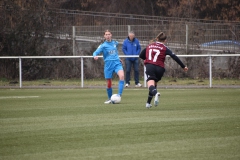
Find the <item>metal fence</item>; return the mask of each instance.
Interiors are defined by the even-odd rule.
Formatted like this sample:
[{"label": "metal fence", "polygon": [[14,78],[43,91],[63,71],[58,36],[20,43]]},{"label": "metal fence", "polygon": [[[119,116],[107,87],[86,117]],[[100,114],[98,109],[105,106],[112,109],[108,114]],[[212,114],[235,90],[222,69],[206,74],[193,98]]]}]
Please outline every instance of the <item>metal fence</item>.
[{"label": "metal fence", "polygon": [[153,25],[150,26],[146,25],[126,25],[118,26],[114,25],[110,26],[76,26],[76,31],[75,36],[86,36],[88,40],[90,38],[94,40],[100,39],[103,35],[103,31],[107,28],[111,30],[113,34],[113,38],[114,38],[121,42],[127,37],[128,31],[133,30],[143,46],[146,46],[150,40],[154,39],[159,32],[164,31],[168,36],[168,46],[172,48],[179,48],[184,49],[186,55],[191,50],[206,50],[220,52],[225,52],[240,53],[240,41],[237,41],[234,33],[238,32],[239,28],[234,30],[230,29],[228,25],[214,25],[204,24],[200,25],[191,23],[190,24],[176,23],[175,24]]},{"label": "metal fence", "polygon": [[[1,57],[0,55],[0,60],[3,59],[17,59],[20,61],[18,62],[19,68],[19,88],[21,88],[23,87],[22,82],[22,60],[25,59],[66,59],[81,59],[80,73],[79,73],[81,76],[81,86],[83,89],[84,85],[84,71],[85,71],[88,69],[84,68],[84,59],[88,59],[91,58],[92,60],[92,56],[23,56],[17,57],[11,56],[7,57]],[[213,74],[213,69],[216,64],[214,66],[215,60],[214,62],[213,58],[220,57],[240,57],[240,54],[223,54],[219,55],[215,54],[216,55],[179,55],[179,57],[188,58],[205,58],[205,61],[208,60],[208,72],[207,70],[209,77],[209,87],[212,88],[213,86],[212,82]],[[144,75],[144,87],[146,87],[146,75],[144,74],[145,70],[145,67],[144,67],[142,75]],[[139,57],[137,56],[120,56],[121,58],[128,57]],[[190,68],[192,72],[193,70],[194,72],[194,68]],[[196,66],[194,67],[198,68],[201,66]],[[218,70],[214,70],[215,73]],[[168,66],[165,68],[169,68]],[[200,74],[202,73],[198,73],[196,74]],[[207,67],[205,66],[204,66],[205,68]],[[102,57],[101,55],[100,57]],[[203,67],[202,69],[204,69]]]},{"label": "metal fence", "polygon": [[76,26],[85,25],[89,26],[104,25],[139,25],[144,24],[148,25],[159,24],[174,22],[180,21],[185,22],[207,23],[211,23],[226,24],[226,23],[237,24],[239,25],[239,22],[229,22],[218,20],[207,20],[201,19],[183,18],[175,17],[153,16],[140,15],[132,14],[113,13],[105,12],[101,12],[85,11],[75,10],[55,9],[53,8],[48,11],[52,14],[51,20],[54,20],[58,25],[63,26],[67,26],[78,25]]},{"label": "metal fence", "polygon": [[[51,32],[64,35],[67,37],[71,38],[75,36],[84,36],[88,37],[87,40],[92,37],[93,40],[100,40],[103,35],[103,31],[108,28],[112,31],[114,39],[121,41],[127,37],[128,30],[133,30],[136,34],[137,38],[144,44],[147,44],[149,40],[153,39],[161,31],[165,32],[168,36],[168,44],[173,48],[178,48],[185,49],[185,54],[189,54],[190,50],[206,50],[220,52],[240,53],[240,22],[209,21],[198,19],[198,20],[182,18],[172,17],[148,16],[140,15],[124,14],[114,13],[94,12],[70,10],[50,9],[51,21],[56,28]],[[75,26],[75,32],[73,36],[72,26]]]}]

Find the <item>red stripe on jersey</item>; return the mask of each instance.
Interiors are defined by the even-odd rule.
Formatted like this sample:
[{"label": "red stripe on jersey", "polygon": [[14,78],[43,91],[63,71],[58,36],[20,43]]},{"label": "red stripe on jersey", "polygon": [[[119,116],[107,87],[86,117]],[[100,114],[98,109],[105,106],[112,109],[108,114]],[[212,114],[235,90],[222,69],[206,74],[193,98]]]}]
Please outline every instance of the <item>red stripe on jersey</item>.
[{"label": "red stripe on jersey", "polygon": [[165,52],[166,54],[166,46],[162,43],[157,42],[153,43],[147,46],[146,51],[146,58],[144,62],[146,64],[148,63],[156,65],[164,68],[164,64],[166,55]]}]

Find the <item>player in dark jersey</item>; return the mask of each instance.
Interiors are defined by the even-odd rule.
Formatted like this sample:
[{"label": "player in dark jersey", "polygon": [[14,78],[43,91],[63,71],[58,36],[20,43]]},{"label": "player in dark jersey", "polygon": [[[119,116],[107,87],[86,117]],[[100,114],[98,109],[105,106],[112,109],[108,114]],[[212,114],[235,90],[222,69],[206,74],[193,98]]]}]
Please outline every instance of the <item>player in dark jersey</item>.
[{"label": "player in dark jersey", "polygon": [[169,49],[164,45],[166,42],[167,36],[162,32],[160,32],[156,38],[156,42],[150,44],[140,53],[139,57],[144,60],[145,68],[146,66],[147,83],[149,91],[148,97],[146,105],[146,108],[152,108],[151,101],[154,95],[155,96],[154,101],[154,105],[157,106],[159,102],[160,94],[157,90],[157,82],[160,81],[165,71],[164,64],[166,56],[168,55],[176,61],[184,70],[184,71],[188,71],[188,69],[176,55]]}]

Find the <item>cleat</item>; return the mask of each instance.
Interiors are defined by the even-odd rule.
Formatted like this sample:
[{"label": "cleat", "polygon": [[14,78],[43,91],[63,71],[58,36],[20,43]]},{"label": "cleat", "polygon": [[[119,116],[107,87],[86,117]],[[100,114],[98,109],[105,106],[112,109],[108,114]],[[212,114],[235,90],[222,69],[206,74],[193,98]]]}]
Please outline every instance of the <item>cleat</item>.
[{"label": "cleat", "polygon": [[129,85],[130,84],[126,83],[125,87],[129,87]]},{"label": "cleat", "polygon": [[136,87],[141,87],[143,86],[139,83],[134,86]]},{"label": "cleat", "polygon": [[155,95],[154,102],[154,106],[156,107],[159,103],[160,93],[159,92]]},{"label": "cleat", "polygon": [[149,109],[153,106],[152,105],[148,103],[146,103],[146,108]]},{"label": "cleat", "polygon": [[110,100],[111,99],[107,100],[103,103],[107,104],[111,104],[113,102]]}]

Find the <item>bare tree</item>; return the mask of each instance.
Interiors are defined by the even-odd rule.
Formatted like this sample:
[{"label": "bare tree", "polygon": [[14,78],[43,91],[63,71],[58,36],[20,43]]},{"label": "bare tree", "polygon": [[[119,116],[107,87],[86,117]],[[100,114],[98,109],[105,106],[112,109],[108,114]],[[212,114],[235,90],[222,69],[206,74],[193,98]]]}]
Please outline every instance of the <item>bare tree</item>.
[{"label": "bare tree", "polygon": [[[24,2],[17,0],[10,1],[4,0],[1,4],[0,12],[1,16],[0,35],[0,41],[1,47],[0,54],[4,56],[22,56],[26,55],[31,56],[42,55],[46,52],[46,48],[43,42],[45,37],[46,31],[47,33],[51,26],[47,21],[48,17],[48,13],[46,9],[47,5],[44,1],[40,0],[24,1]],[[11,73],[12,74],[3,75],[8,78],[16,78],[18,75],[17,69],[18,67],[18,60],[3,60],[3,63],[0,64],[6,67],[7,73]],[[33,75],[37,73],[41,70],[43,65],[36,65],[36,60],[25,60],[23,64],[23,68],[29,75]],[[33,69],[32,64],[33,64],[40,70]]]}]

